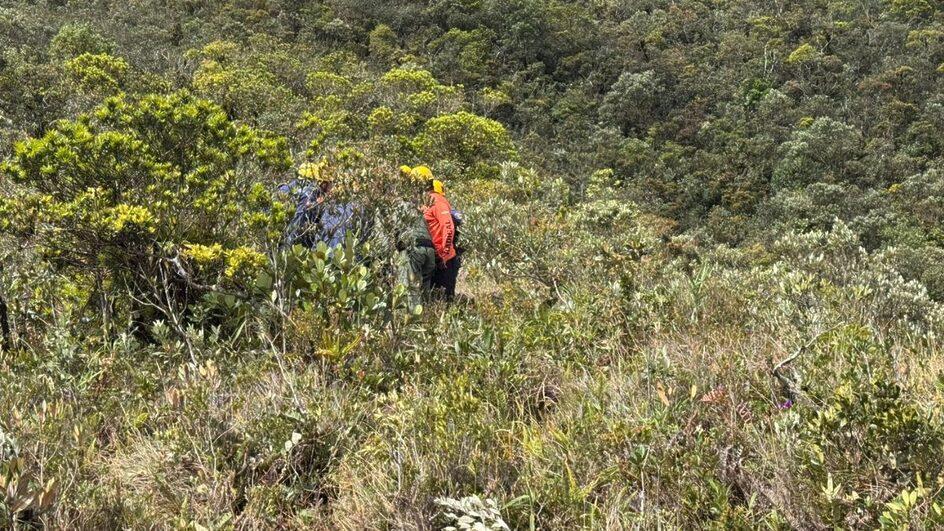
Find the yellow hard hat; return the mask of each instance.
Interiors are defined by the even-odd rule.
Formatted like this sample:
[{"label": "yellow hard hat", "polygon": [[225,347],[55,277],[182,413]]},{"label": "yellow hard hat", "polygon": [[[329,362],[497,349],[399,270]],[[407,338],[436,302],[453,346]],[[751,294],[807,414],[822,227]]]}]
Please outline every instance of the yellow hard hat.
[{"label": "yellow hard hat", "polygon": [[331,177],[327,172],[323,172],[324,164],[323,162],[315,163],[307,162],[300,165],[298,171],[299,176],[309,179],[312,179],[321,182],[330,181]]},{"label": "yellow hard hat", "polygon": [[419,181],[427,181],[435,179],[432,172],[428,167],[424,165],[420,165],[413,168],[411,174],[414,180]]},{"label": "yellow hard hat", "polygon": [[405,165],[401,165],[399,168],[400,172],[405,175],[411,175],[413,170],[410,166]]},{"label": "yellow hard hat", "polygon": [[433,192],[440,194],[444,194],[444,183],[441,181],[437,179],[433,179],[432,182]]}]

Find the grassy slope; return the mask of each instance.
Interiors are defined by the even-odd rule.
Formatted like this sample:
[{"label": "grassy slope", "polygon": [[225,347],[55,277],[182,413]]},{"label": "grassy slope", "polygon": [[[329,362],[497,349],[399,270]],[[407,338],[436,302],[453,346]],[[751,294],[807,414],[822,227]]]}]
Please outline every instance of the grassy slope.
[{"label": "grassy slope", "polygon": [[[586,279],[567,288],[565,302],[549,307],[520,283],[494,284],[472,259],[462,290],[470,300],[452,307],[433,307],[397,335],[373,332],[352,354],[357,367],[319,359],[309,348],[302,315],[285,349],[235,350],[210,337],[195,338],[199,364],[181,363],[181,344],[174,339],[147,348],[122,339],[107,348],[89,349],[67,337],[48,336],[45,347],[16,355],[3,375],[0,408],[11,412],[4,429],[15,435],[36,489],[55,477],[55,500],[39,521],[50,525],[88,528],[143,525],[329,528],[428,528],[435,520],[434,498],[478,493],[498,500],[511,527],[547,528],[720,525],[815,527],[827,524],[872,526],[889,503],[920,481],[933,489],[899,517],[928,522],[938,488],[941,401],[939,341],[933,332],[940,307],[920,297],[873,289],[887,280],[871,261],[844,261],[847,276],[807,274],[818,266],[786,250],[767,266],[743,267],[730,249],[704,259],[705,269],[687,273],[663,248],[633,267],[633,289]],[[785,374],[801,388],[795,408],[777,409],[786,396],[769,369],[807,344]],[[817,242],[784,243],[807,252],[803,245],[849,251],[836,233]],[[910,304],[923,305],[918,319],[902,319]],[[901,383],[901,396],[881,386],[893,380]]]}]

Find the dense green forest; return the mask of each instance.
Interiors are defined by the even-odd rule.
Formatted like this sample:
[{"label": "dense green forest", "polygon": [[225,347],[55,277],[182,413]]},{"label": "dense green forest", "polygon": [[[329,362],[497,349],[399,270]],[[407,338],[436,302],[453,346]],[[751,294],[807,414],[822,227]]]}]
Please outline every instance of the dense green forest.
[{"label": "dense green forest", "polygon": [[[0,528],[320,529],[944,528],[944,3],[937,0],[394,0],[3,0],[0,14]],[[429,165],[464,218],[460,298],[413,306],[398,279],[398,234],[413,218],[410,183],[399,166]],[[295,204],[276,189],[307,163],[332,177],[338,196],[357,203],[364,228],[340,247],[290,248],[281,243]]]}]

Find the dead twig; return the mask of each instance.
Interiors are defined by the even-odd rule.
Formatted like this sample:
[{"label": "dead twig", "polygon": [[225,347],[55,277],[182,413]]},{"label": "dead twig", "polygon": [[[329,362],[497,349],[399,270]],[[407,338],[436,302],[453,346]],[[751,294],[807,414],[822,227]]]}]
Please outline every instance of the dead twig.
[{"label": "dead twig", "polygon": [[773,367],[772,373],[777,380],[781,383],[784,393],[791,401],[795,402],[801,393],[795,382],[790,379],[782,373],[783,369],[811,347],[824,335],[836,329],[834,326],[817,334],[807,342],[799,347],[793,354],[782,360]]}]

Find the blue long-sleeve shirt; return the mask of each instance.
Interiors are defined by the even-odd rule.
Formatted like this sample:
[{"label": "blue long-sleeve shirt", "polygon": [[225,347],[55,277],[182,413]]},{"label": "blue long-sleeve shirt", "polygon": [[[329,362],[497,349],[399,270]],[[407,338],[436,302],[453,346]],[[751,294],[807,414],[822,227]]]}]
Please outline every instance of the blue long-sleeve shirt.
[{"label": "blue long-sleeve shirt", "polygon": [[294,197],[296,204],[296,211],[287,229],[286,240],[288,244],[299,244],[307,248],[313,248],[320,242],[325,242],[330,248],[344,243],[348,231],[353,229],[355,209],[351,203],[335,203],[326,198],[319,202],[319,198],[323,198],[323,193],[317,185],[306,181],[294,180],[278,187],[278,191]]}]

